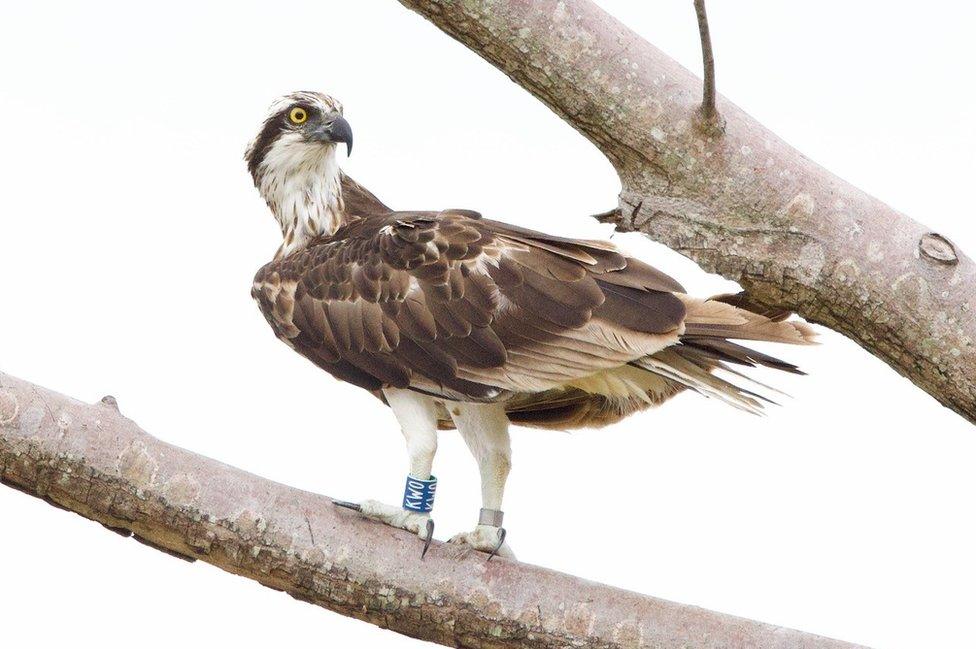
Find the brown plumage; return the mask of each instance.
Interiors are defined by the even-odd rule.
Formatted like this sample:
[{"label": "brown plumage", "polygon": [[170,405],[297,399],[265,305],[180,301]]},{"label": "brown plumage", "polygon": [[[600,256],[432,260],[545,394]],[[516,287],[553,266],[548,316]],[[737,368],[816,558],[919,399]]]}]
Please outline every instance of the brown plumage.
[{"label": "brown plumage", "polygon": [[554,429],[604,425],[691,388],[755,411],[760,397],[711,374],[718,367],[762,365],[795,372],[795,366],[727,341],[731,338],[797,343],[809,342],[813,334],[804,323],[787,321],[782,313],[762,315],[741,308],[747,298],[694,299],[672,278],[635,259],[628,258],[606,242],[565,239],[486,219],[472,211],[394,212],[348,176],[341,176],[344,215],[337,230],[258,270],[252,293],[276,334],[305,357],[338,378],[375,392],[387,387],[407,388],[449,400],[503,402],[512,422]]},{"label": "brown plumage", "polygon": [[468,210],[395,212],[340,170],[335,153],[340,143],[352,150],[352,130],[338,101],[320,93],[299,91],[275,100],[245,155],[253,181],[282,229],[282,243],[273,260],[258,271],[251,291],[278,338],[333,376],[373,392],[391,408],[406,441],[409,469],[401,507],[372,500],[342,504],[378,521],[417,533],[429,546],[433,533],[433,464],[439,428],[456,428],[479,465],[482,504],[474,531],[455,535],[450,541],[512,558],[503,526],[503,494],[511,465],[510,423],[557,429],[603,426],[690,389],[754,413],[766,398],[722,377],[749,379],[735,369],[760,365],[798,373],[793,365],[735,343],[729,339],[805,343],[813,337],[809,327],[778,311],[765,311],[744,295],[700,299],[689,296],[676,281],[641,261],[627,257],[608,242],[568,239],[490,220]]}]

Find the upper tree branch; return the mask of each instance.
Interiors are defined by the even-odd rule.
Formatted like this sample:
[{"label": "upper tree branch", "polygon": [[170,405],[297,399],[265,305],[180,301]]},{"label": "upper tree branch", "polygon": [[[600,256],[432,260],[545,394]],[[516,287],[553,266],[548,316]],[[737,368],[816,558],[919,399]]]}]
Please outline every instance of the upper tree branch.
[{"label": "upper tree branch", "polygon": [[[853,645],[635,594],[537,567],[501,559],[486,562],[483,554],[436,542],[422,564],[419,560],[421,541],[414,535],[368,521],[352,512],[334,507],[329,498],[281,485],[159,441],[120,414],[112,399],[88,405],[0,373],[0,480],[179,557],[202,560],[314,604],[405,634],[450,646],[478,648],[656,648],[715,649],[731,647],[833,649],[854,649]],[[3,520],[4,529],[18,526],[18,521]]]},{"label": "upper tree branch", "polygon": [[976,290],[973,282],[976,266],[947,240],[812,163],[727,100],[721,101],[725,130],[720,137],[706,129],[689,128],[699,113],[700,82],[687,70],[587,0],[472,0],[464,2],[400,0],[503,71],[599,147],[614,165],[621,179],[620,211],[609,214],[619,228],[639,230],[697,261],[702,267],[739,282],[759,303],[788,309],[845,334],[970,421],[976,421]]}]

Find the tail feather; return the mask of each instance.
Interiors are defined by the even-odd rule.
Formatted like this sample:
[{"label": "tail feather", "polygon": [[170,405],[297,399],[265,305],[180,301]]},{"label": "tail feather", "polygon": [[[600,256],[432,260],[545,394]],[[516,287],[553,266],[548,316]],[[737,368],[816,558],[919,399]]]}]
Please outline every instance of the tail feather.
[{"label": "tail feather", "polygon": [[771,312],[772,318],[760,313],[753,312],[718,299],[710,299],[704,300],[687,296],[680,296],[687,309],[684,337],[725,338],[795,344],[813,344],[816,335],[813,329],[807,323],[796,320],[789,320],[780,312]]},{"label": "tail feather", "polygon": [[792,312],[783,308],[770,307],[761,304],[752,299],[751,295],[744,291],[734,294],[719,294],[708,299],[711,301],[715,301],[724,303],[767,318],[774,321],[780,321],[785,320],[791,316]]},{"label": "tail feather", "polygon": [[754,303],[744,294],[719,296],[705,300],[680,295],[687,308],[685,331],[678,344],[634,362],[636,366],[748,412],[760,414],[764,403],[776,403],[766,397],[714,374],[718,370],[770,391],[785,394],[736,370],[733,366],[755,367],[763,366],[794,374],[804,374],[796,365],[727,340],[732,339],[798,344],[814,344],[815,331],[805,322],[788,319],[791,314],[780,310],[766,309]]},{"label": "tail feather", "polygon": [[[518,395],[506,403],[506,412],[513,423],[544,428],[600,427],[618,421],[632,413],[666,401],[684,390],[692,390],[752,414],[762,414],[764,405],[777,403],[762,393],[786,394],[758,381],[737,369],[761,366],[795,374],[804,374],[796,365],[727,339],[766,341],[791,344],[813,344],[815,332],[805,323],[788,319],[791,314],[781,310],[767,309],[753,302],[744,294],[702,300],[677,293],[686,306],[685,330],[677,343],[621,366],[572,381],[561,387],[543,392]],[[757,389],[747,389],[742,383]]]},{"label": "tail feather", "polygon": [[716,398],[738,409],[754,414],[761,414],[763,409],[762,402],[774,403],[765,397],[736,385],[711,373],[709,369],[701,366],[678,353],[675,348],[664,350],[653,355],[642,358],[632,363],[638,367],[676,382],[709,397]]},{"label": "tail feather", "polygon": [[681,345],[694,348],[702,354],[716,360],[749,367],[763,366],[795,374],[806,375],[796,365],[775,357],[732,342],[722,338],[711,338],[687,336],[681,339]]},{"label": "tail feather", "polygon": [[[719,369],[726,373],[742,379],[747,382],[763,389],[789,398],[791,395],[775,387],[762,382],[751,376],[726,365],[722,364],[717,369]],[[768,399],[764,399],[777,405],[779,404]]]}]

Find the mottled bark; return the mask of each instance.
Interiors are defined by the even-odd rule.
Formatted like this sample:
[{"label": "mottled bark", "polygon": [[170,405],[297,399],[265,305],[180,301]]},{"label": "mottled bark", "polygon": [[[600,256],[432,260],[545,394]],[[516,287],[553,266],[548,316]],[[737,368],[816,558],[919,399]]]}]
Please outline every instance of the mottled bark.
[{"label": "mottled bark", "polygon": [[[419,560],[422,543],[415,535],[365,520],[356,513],[335,507],[329,498],[281,485],[154,439],[121,414],[113,398],[88,405],[0,373],[0,480],[173,555],[190,560],[200,559],[317,605],[401,633],[450,646],[478,648],[549,647],[714,649],[736,647],[791,649],[852,649],[853,645],[639,595],[537,567],[497,558],[488,563],[483,554],[435,542],[423,563]],[[5,531],[18,526],[16,521],[4,520]]]},{"label": "mottled bark", "polygon": [[587,0],[469,0],[465,1],[399,0],[499,68],[594,143],[613,162],[622,183],[618,209],[601,216],[624,230],[638,230],[698,262],[703,268],[739,282],[761,304],[786,308],[848,336],[969,421],[976,422],[976,385],[974,264],[945,238],[841,180],[797,152],[726,99],[718,96],[718,113],[724,121],[724,130],[701,117],[701,83],[694,75]]}]

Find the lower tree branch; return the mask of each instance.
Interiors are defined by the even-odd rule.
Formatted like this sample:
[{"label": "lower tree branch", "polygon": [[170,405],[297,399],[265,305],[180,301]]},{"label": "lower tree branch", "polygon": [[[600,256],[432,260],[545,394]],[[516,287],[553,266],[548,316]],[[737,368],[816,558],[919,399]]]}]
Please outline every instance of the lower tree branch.
[{"label": "lower tree branch", "polygon": [[399,0],[507,74],[595,144],[614,165],[622,184],[618,211],[607,214],[620,229],[640,231],[698,262],[704,269],[739,282],[759,304],[788,309],[848,336],[970,422],[976,419],[976,265],[945,238],[840,179],[803,156],[726,99],[718,100],[725,130],[692,128],[700,109],[700,82],[694,75],[588,0],[469,0],[461,3],[438,0]]},{"label": "lower tree branch", "polygon": [[120,414],[113,398],[87,405],[0,372],[0,478],[3,482],[182,559],[201,560],[314,604],[407,635],[451,646],[477,648],[656,648],[713,649],[739,647],[762,649],[853,649],[854,645],[623,591],[531,565],[496,558],[489,562],[479,553],[436,542],[422,564],[419,560],[421,542],[416,536],[369,521],[352,512],[334,507],[329,498],[282,485],[159,441]]}]

